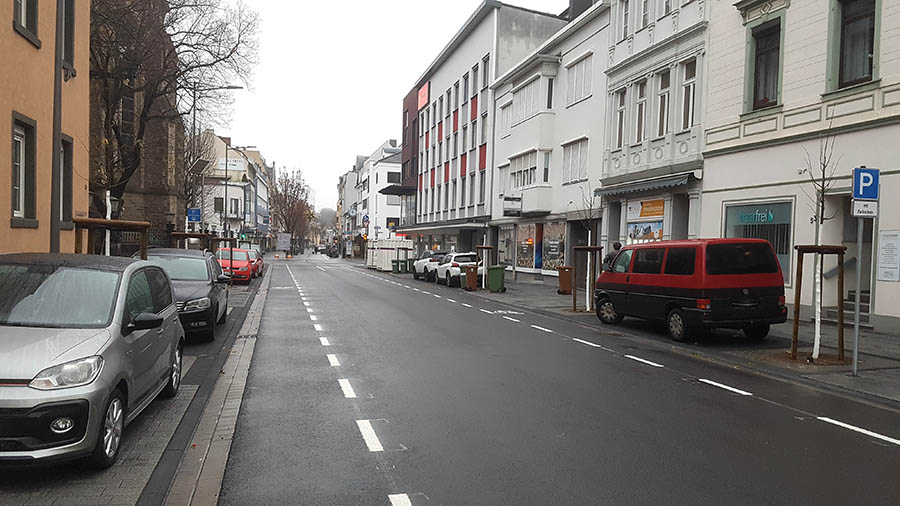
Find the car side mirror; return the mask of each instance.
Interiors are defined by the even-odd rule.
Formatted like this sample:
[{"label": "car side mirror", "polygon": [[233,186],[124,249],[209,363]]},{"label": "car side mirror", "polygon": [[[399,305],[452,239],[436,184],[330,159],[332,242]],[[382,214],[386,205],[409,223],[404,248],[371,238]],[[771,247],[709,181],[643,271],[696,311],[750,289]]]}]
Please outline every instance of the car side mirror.
[{"label": "car side mirror", "polygon": [[132,320],[126,327],[129,333],[138,330],[147,330],[161,327],[164,321],[163,317],[153,313],[144,312],[137,315]]},{"label": "car side mirror", "polygon": [[221,284],[226,284],[230,282],[231,281],[231,277],[223,274],[218,276],[215,282]]}]

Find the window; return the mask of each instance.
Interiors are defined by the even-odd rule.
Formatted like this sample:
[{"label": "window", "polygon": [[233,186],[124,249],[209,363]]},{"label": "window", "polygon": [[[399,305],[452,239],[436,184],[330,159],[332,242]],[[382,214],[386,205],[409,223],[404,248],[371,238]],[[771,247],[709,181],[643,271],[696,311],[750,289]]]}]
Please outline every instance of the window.
[{"label": "window", "polygon": [[626,112],[625,107],[626,98],[624,89],[617,92],[615,96],[616,104],[616,140],[615,145],[617,149],[623,147],[625,135],[625,116]]},{"label": "window", "polygon": [[472,206],[475,204],[475,196],[476,184],[475,177],[474,173],[470,175],[469,180],[470,193],[469,196],[469,205]]},{"label": "window", "polygon": [[627,38],[629,34],[629,18],[630,0],[620,0],[620,5],[622,10],[621,19],[621,26],[620,31],[621,35],[621,39]]},{"label": "window", "polygon": [[511,103],[508,103],[500,108],[501,128],[501,137],[504,137],[510,133],[511,119],[512,107]]},{"label": "window", "polygon": [[393,206],[401,205],[401,197],[397,195],[387,195],[386,198],[386,205]]},{"label": "window", "polygon": [[126,294],[124,321],[129,323],[137,316],[142,313],[155,313],[154,302],[149,282],[146,275],[146,271],[143,270],[136,273],[131,277]]},{"label": "window", "polygon": [[478,132],[477,124],[477,120],[473,120],[472,122],[472,126],[471,145],[473,149],[478,144],[477,141],[477,130]]},{"label": "window", "polygon": [[401,181],[401,174],[398,172],[388,172],[387,175],[387,182],[390,183],[400,183]]},{"label": "window", "polygon": [[73,143],[70,137],[63,134],[60,151],[60,171],[61,171],[59,183],[60,193],[59,197],[60,221],[68,223],[72,221],[73,165]]},{"label": "window", "polygon": [[70,69],[74,69],[74,43],[75,27],[74,22],[75,8],[74,6],[75,0],[64,0],[64,22],[62,27],[63,31],[62,37],[63,49],[63,64]]},{"label": "window", "polygon": [[657,100],[658,114],[657,136],[661,137],[669,133],[669,108],[670,86],[670,72],[667,70],[660,73],[657,79],[659,88]]},{"label": "window", "polygon": [[362,209],[365,210],[368,208],[368,199],[364,199],[362,202]]},{"label": "window", "polygon": [[513,93],[512,112],[512,126],[533,116],[539,112],[539,106],[540,78],[536,77]]},{"label": "window", "polygon": [[730,275],[776,273],[779,267],[770,245],[765,243],[737,243],[711,244],[707,246],[706,257],[706,270],[709,275]]},{"label": "window", "polygon": [[645,137],[645,123],[646,101],[646,93],[647,81],[641,81],[635,85],[636,96],[635,111],[635,137],[634,142],[639,143],[643,141]]},{"label": "window", "polygon": [[468,96],[468,91],[469,77],[466,73],[463,77],[463,85],[462,89],[463,103],[466,103]]},{"label": "window", "polygon": [[779,21],[772,24],[767,24],[752,33],[754,48],[753,110],[769,107],[778,104],[779,100],[778,93],[780,46],[781,31]]},{"label": "window", "polygon": [[11,178],[11,227],[36,228],[37,226],[35,203],[36,199],[36,123],[32,120],[13,111],[12,137]]},{"label": "window", "polygon": [[587,56],[567,68],[567,106],[574,103],[590,96],[592,91],[592,55]]},{"label": "window", "polygon": [[694,123],[696,72],[696,59],[692,59],[682,64],[683,83],[682,110],[682,130],[686,130],[692,127]]},{"label": "window", "polygon": [[696,248],[670,248],[666,257],[665,270],[665,274],[676,275],[693,275],[695,270],[696,256]]},{"label": "window", "polygon": [[672,11],[672,0],[661,0],[662,14],[664,16],[670,14]]},{"label": "window", "polygon": [[457,109],[459,106],[459,82],[457,81],[454,85],[454,93],[455,97],[454,102],[454,109]]},{"label": "window", "polygon": [[839,78],[839,87],[850,86],[871,80],[873,75],[875,24],[875,0],[841,0],[840,51]]},{"label": "window", "polygon": [[453,136],[452,147],[453,145],[453,158],[456,158],[458,155],[458,134],[454,133]]},{"label": "window", "polygon": [[467,143],[468,127],[464,125],[462,129],[461,142],[461,151],[464,155],[467,149]]},{"label": "window", "polygon": [[461,208],[465,207],[466,193],[466,182],[467,178],[464,174],[460,176],[461,187],[459,207]]},{"label": "window", "polygon": [[[435,194],[434,190],[432,190],[431,195],[431,212],[433,213],[435,209],[434,204],[434,194]],[[440,205],[441,201],[439,199],[438,201],[438,205]]]},{"label": "window", "polygon": [[552,110],[553,104],[553,88],[554,78],[548,78],[547,83],[547,103],[546,107],[548,110]]},{"label": "window", "polygon": [[485,200],[486,188],[486,171],[479,171],[479,204],[484,204]]},{"label": "window", "polygon": [[537,151],[533,151],[510,159],[509,172],[510,170],[510,180],[512,187],[516,189],[531,185],[537,182],[535,178],[537,167]]},{"label": "window", "polygon": [[487,121],[487,113],[482,115],[481,128],[481,144],[484,145],[487,141],[488,124]]},{"label": "window", "polygon": [[215,197],[214,200],[214,212],[219,213],[223,213],[224,211],[224,198],[220,197]]},{"label": "window", "polygon": [[649,12],[649,4],[650,0],[641,0],[641,28],[644,28],[648,26],[650,17]]},{"label": "window", "polygon": [[472,81],[473,85],[472,88],[472,94],[474,97],[477,93],[478,82],[478,76],[479,68],[477,64],[472,68]]},{"label": "window", "polygon": [[230,201],[230,215],[239,215],[240,209],[240,199],[236,198],[231,198]]},{"label": "window", "polygon": [[440,213],[441,207],[441,195],[442,185],[438,184],[437,189],[434,193],[436,194],[436,206],[435,210]]},{"label": "window", "polygon": [[623,250],[617,255],[612,267],[613,272],[619,273],[623,273],[627,272],[629,267],[630,263],[634,250],[628,249]]},{"label": "window", "polygon": [[457,195],[457,188],[458,184],[456,179],[455,178],[452,182],[452,191],[451,198],[450,207],[456,207]]},{"label": "window", "polygon": [[[443,97],[439,97],[438,113],[439,115],[443,115],[444,107],[444,102]],[[448,95],[448,100],[447,105],[449,109],[449,93]]]},{"label": "window", "polygon": [[488,55],[483,58],[482,63],[482,89],[488,88],[489,74],[489,68],[488,63],[489,65],[490,56]]},{"label": "window", "polygon": [[752,204],[727,206],[725,212],[725,238],[748,238],[765,239],[772,245],[785,277],[785,282],[789,283],[791,276],[792,238],[793,222],[792,224],[793,208],[791,202],[762,202]]},{"label": "window", "polygon": [[149,268],[145,270],[148,283],[151,288],[154,304],[154,313],[159,314],[172,305],[173,301],[171,286],[167,277],[161,269],[155,268]]},{"label": "window", "polygon": [[563,147],[563,182],[571,182],[583,180],[587,179],[588,167],[588,139],[584,139],[568,144]]},{"label": "window", "polygon": [[451,89],[448,88],[447,92],[446,93],[446,109],[443,114],[447,117],[449,117],[451,112],[450,110],[451,98],[452,94]]},{"label": "window", "polygon": [[636,249],[634,264],[631,271],[636,274],[659,274],[661,270],[665,249],[661,248]]},{"label": "window", "polygon": [[14,0],[13,5],[14,9],[13,26],[14,30],[28,40],[34,45],[40,49],[41,43],[38,38],[37,21],[37,0]]},{"label": "window", "polygon": [[551,152],[546,150],[543,154],[543,182],[548,184],[549,180],[550,160],[551,156]]}]

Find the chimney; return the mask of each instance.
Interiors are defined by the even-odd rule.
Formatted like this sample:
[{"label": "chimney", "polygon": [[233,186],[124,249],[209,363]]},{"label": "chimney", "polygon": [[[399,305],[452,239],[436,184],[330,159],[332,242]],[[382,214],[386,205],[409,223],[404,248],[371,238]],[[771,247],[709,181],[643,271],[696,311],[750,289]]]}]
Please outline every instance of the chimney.
[{"label": "chimney", "polygon": [[572,21],[584,12],[595,3],[595,0],[569,0],[568,16],[568,20]]}]

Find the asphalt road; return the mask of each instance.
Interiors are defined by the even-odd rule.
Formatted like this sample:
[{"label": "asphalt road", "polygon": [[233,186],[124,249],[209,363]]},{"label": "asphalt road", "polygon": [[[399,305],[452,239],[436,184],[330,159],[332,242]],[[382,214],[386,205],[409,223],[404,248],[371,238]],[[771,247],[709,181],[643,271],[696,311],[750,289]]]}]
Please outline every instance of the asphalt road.
[{"label": "asphalt road", "polygon": [[220,499],[221,505],[516,505],[676,504],[743,505],[784,504],[897,504],[900,499],[900,413],[888,408],[667,352],[657,344],[642,341],[482,301],[461,290],[368,271],[337,260],[316,256],[272,263],[273,276]]}]

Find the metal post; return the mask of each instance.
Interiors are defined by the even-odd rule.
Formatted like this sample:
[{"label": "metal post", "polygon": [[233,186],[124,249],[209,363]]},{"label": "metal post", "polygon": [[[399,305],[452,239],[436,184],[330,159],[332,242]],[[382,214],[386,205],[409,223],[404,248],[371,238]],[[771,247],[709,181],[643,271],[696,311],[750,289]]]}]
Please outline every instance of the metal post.
[{"label": "metal post", "polygon": [[864,222],[864,218],[858,218],[857,245],[856,280],[854,311],[854,341],[852,367],[852,374],[854,377],[858,375],[858,353],[859,341],[860,319],[861,282],[862,260],[862,249]]},{"label": "metal post", "polygon": [[845,270],[844,266],[845,256],[845,251],[838,252],[839,267],[838,292],[839,309],[838,314],[838,360],[844,360],[845,352],[844,348],[845,346],[845,331],[844,327],[845,323],[844,312],[844,282]]},{"label": "metal post", "polygon": [[[105,228],[104,256],[110,256],[110,235],[111,233],[109,228]],[[111,219],[111,195],[110,190],[107,190],[105,195],[106,199],[106,219],[109,220]],[[89,254],[94,254],[93,249]]]},{"label": "metal post", "polygon": [[792,341],[790,355],[790,360],[796,360],[797,356],[798,340],[799,329],[800,311],[801,291],[802,287],[803,267],[804,252],[798,249],[797,260],[797,267],[795,283],[794,312],[792,334]]}]

